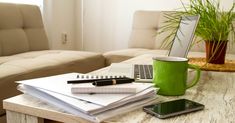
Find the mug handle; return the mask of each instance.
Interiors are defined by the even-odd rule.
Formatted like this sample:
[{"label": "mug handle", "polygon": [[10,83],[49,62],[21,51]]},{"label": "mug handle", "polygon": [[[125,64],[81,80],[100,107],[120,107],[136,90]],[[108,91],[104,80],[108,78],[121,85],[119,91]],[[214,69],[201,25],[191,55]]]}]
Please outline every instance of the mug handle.
[{"label": "mug handle", "polygon": [[197,85],[198,80],[199,82],[200,74],[201,72],[199,67],[195,65],[189,64],[188,63],[188,68],[191,68],[196,70],[197,71],[196,75],[193,80],[193,81],[189,83],[191,84],[188,84],[186,88],[189,89],[187,88],[193,87],[196,83]]}]

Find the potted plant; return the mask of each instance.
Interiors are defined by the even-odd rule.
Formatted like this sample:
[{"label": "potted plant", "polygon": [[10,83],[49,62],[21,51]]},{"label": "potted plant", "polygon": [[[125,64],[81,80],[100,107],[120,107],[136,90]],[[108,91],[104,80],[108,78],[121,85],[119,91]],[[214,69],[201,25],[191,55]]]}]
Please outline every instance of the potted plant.
[{"label": "potted plant", "polygon": [[220,64],[224,64],[226,52],[227,45],[228,41],[234,42],[235,32],[233,25],[233,22],[235,18],[235,13],[233,12],[235,7],[235,3],[234,2],[232,6],[228,11],[224,11],[221,7],[219,1],[215,2],[214,0],[189,0],[189,4],[185,4],[182,2],[183,7],[184,11],[177,11],[173,13],[168,14],[164,14],[167,19],[164,23],[166,24],[160,29],[160,33],[171,30],[171,33],[166,37],[164,43],[163,41],[163,46],[169,45],[171,40],[169,40],[176,32],[176,28],[178,27],[179,21],[181,16],[188,15],[200,15],[200,19],[195,33],[196,37],[200,37],[200,38],[201,39],[196,42],[204,41],[206,45],[206,59],[207,63]]}]

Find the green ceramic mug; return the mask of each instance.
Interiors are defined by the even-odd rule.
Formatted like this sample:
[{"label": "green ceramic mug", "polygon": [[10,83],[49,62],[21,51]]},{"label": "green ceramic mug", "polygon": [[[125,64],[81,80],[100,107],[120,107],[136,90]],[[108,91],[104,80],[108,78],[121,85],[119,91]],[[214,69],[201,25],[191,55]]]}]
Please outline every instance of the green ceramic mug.
[{"label": "green ceramic mug", "polygon": [[[175,57],[154,57],[153,60],[153,77],[154,75],[153,80],[155,87],[159,87],[160,89],[158,92],[158,94],[163,95],[173,96],[180,95],[184,95],[186,90],[187,89],[193,86],[199,81],[200,75],[200,68],[194,65],[188,64],[188,60],[187,58]],[[188,68],[194,69],[196,70],[196,74],[192,82],[187,82],[188,70]]]}]

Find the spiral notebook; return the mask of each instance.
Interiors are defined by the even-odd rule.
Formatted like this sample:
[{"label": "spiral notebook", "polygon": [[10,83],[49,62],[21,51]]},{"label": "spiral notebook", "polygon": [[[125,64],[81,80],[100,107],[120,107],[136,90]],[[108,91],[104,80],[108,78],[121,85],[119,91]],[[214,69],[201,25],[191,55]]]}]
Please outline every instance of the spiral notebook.
[{"label": "spiral notebook", "polygon": [[101,86],[95,86],[90,83],[74,84],[72,84],[71,88],[71,92],[75,94],[78,93],[98,93],[111,94],[115,94],[132,93],[136,93],[142,91],[151,87],[152,87],[152,84],[148,83],[136,83],[132,82],[134,83],[122,84],[115,85]]},{"label": "spiral notebook", "polygon": [[[75,94],[78,93],[96,93],[113,94],[132,93],[136,93],[149,88],[153,86],[151,83],[139,83],[131,82],[133,83],[120,84],[104,86],[94,86],[91,82],[89,83],[80,83],[72,84],[71,87],[71,92]],[[125,76],[97,76],[86,74],[79,74],[77,80],[93,80],[95,78],[108,78],[106,79],[113,78],[122,78]]]}]

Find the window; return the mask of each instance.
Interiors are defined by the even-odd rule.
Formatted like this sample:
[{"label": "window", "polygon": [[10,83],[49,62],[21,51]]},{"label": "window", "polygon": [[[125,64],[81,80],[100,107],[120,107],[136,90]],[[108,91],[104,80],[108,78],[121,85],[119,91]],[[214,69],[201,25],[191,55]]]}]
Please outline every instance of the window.
[{"label": "window", "polygon": [[14,3],[27,4],[35,5],[39,6],[40,9],[43,14],[43,0],[0,0],[0,2],[10,3]]},{"label": "window", "polygon": [[0,0],[0,2],[14,3],[20,3],[25,4],[29,4],[38,5],[41,9],[43,5],[43,0]]}]

